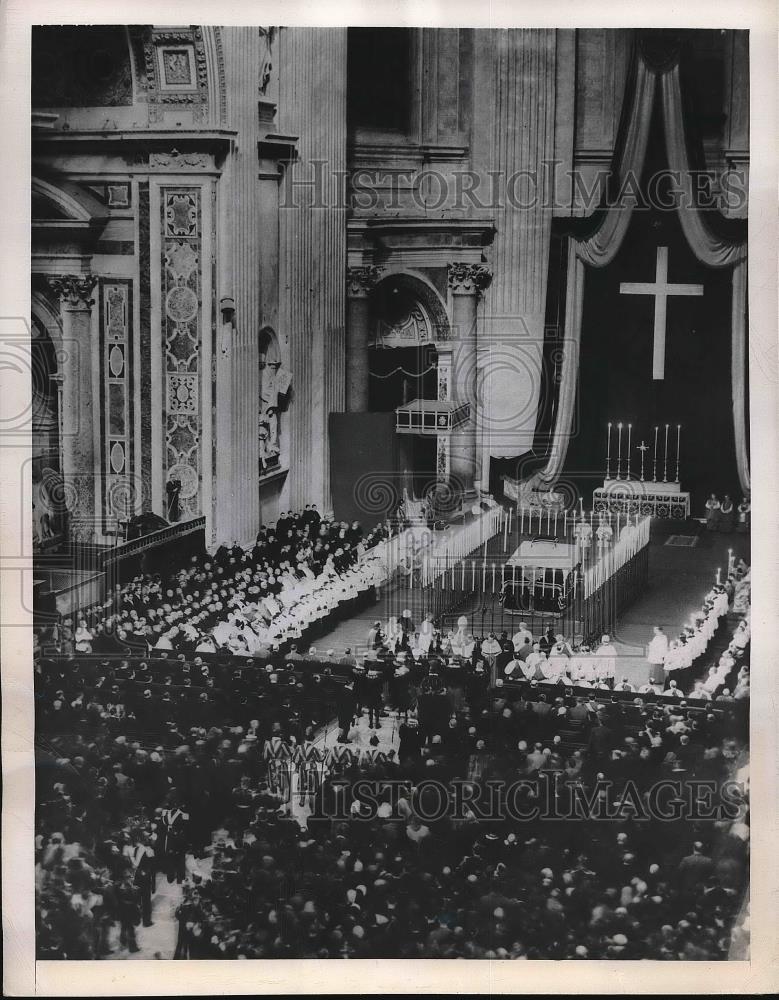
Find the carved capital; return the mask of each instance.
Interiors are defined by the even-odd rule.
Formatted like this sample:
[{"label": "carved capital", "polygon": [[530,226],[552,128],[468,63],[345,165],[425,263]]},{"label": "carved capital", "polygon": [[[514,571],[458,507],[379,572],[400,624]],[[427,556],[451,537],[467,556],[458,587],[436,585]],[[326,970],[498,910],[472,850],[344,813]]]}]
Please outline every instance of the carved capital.
[{"label": "carved capital", "polygon": [[60,298],[62,306],[72,310],[79,309],[88,311],[94,303],[92,293],[98,281],[98,276],[90,274],[49,277],[48,283],[53,293]]},{"label": "carved capital", "polygon": [[492,278],[492,271],[485,265],[456,262],[448,264],[448,284],[454,294],[471,295],[478,295],[490,285]]},{"label": "carved capital", "polygon": [[375,266],[356,266],[347,268],[347,295],[354,298],[367,297],[373,287],[380,277],[383,268]]}]

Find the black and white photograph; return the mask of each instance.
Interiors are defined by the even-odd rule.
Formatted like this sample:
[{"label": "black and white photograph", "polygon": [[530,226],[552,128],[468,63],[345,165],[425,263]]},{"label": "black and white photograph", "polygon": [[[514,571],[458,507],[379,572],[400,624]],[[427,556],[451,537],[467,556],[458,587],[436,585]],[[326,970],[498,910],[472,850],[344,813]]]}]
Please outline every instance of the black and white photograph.
[{"label": "black and white photograph", "polygon": [[[776,764],[764,741],[758,754],[750,710],[753,629],[763,628],[755,673],[770,673],[775,603],[752,569],[775,567],[776,295],[755,331],[752,241],[771,221],[755,211],[750,149],[761,122],[755,107],[754,32],[734,17],[618,27],[582,16],[580,25],[523,26],[521,4],[507,23],[285,23],[283,4],[240,6],[238,24],[116,23],[134,17],[109,5],[98,15],[56,24],[56,10],[30,22],[28,83],[21,88],[29,184],[24,323],[2,331],[3,379],[25,384],[27,403],[0,426],[4,444],[17,449],[16,479],[3,477],[22,513],[4,522],[4,569],[20,576],[4,613],[3,656],[24,649],[15,667],[29,701],[29,817],[21,838],[33,911],[30,946],[65,996],[70,963],[317,960],[337,985],[343,960],[438,960],[452,976],[524,959],[523,975],[499,965],[515,991],[550,961],[568,969],[568,990],[599,964],[705,963],[691,992],[719,990],[719,968],[754,962],[753,935],[775,936],[753,911],[752,810],[773,823]],[[771,694],[761,687],[761,741],[775,739]]]}]

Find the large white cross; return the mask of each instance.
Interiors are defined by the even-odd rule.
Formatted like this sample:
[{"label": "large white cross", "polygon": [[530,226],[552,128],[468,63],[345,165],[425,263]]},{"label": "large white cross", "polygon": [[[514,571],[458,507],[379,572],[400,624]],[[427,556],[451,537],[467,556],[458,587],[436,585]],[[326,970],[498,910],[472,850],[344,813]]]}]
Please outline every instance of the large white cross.
[{"label": "large white cross", "polygon": [[696,284],[669,284],[667,279],[668,275],[668,247],[657,246],[656,276],[655,282],[620,282],[620,294],[634,294],[653,295],[655,299],[653,357],[653,380],[664,380],[666,325],[666,309],[667,297],[672,295],[691,296],[703,296],[703,286]]}]

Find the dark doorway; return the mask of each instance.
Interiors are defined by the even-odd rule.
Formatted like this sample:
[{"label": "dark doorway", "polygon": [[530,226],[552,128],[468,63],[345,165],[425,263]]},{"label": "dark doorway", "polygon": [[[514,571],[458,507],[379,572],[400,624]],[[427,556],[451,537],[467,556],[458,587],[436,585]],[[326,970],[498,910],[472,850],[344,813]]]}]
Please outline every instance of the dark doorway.
[{"label": "dark doorway", "polygon": [[370,363],[369,408],[372,412],[388,412],[413,400],[422,398],[433,399],[437,398],[437,376],[436,353],[433,345],[417,345],[406,348],[372,348],[370,352]]}]

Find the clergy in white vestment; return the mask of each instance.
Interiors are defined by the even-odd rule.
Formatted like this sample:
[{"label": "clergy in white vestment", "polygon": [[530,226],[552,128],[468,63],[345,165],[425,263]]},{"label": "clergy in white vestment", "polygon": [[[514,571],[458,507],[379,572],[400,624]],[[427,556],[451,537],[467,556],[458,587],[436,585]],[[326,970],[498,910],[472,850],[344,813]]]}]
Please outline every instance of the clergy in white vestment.
[{"label": "clergy in white vestment", "polygon": [[568,673],[571,659],[567,646],[564,642],[558,642],[553,646],[548,655],[548,659],[554,666],[555,671],[558,677]]},{"label": "clergy in white vestment", "polygon": [[515,651],[519,651],[524,644],[526,639],[529,639],[532,644],[533,638],[532,634],[523,624],[512,638],[512,641]]},{"label": "clergy in white vestment", "polygon": [[597,529],[596,534],[598,542],[598,545],[601,549],[611,543],[613,536],[613,530],[608,522],[601,518],[601,521]]},{"label": "clergy in white vestment", "polygon": [[650,678],[654,681],[662,683],[664,679],[664,674],[663,669],[668,648],[668,638],[661,626],[654,626],[653,631],[653,636],[648,645],[647,650],[647,659],[650,669]]},{"label": "clergy in white vestment", "polygon": [[596,651],[595,655],[597,662],[596,670],[598,678],[604,680],[613,680],[615,676],[617,652],[612,643],[609,635],[603,635],[599,646]]}]

